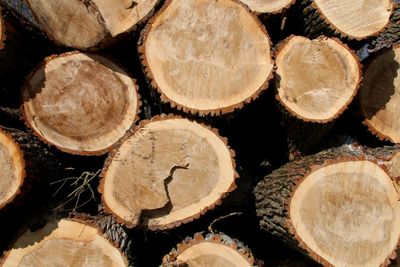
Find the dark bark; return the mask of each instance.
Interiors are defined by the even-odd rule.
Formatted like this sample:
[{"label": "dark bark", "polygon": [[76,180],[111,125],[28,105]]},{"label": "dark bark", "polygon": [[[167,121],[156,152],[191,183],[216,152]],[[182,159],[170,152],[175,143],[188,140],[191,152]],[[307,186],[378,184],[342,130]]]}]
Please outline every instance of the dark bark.
[{"label": "dark bark", "polygon": [[395,3],[396,3],[394,11],[391,17],[389,26],[386,30],[368,42],[361,48],[356,52],[362,61],[368,58],[385,49],[390,48],[394,44],[399,42],[400,38],[400,1],[396,0]]},{"label": "dark bark", "polygon": [[352,144],[347,144],[340,147],[326,150],[314,155],[308,156],[289,163],[276,170],[267,176],[256,186],[254,190],[257,214],[260,220],[260,224],[261,228],[291,246],[307,254],[299,248],[297,239],[290,233],[287,222],[289,216],[288,205],[294,190],[299,182],[303,177],[311,172],[312,168],[317,166],[322,167],[329,161],[341,159],[355,160],[359,160],[364,158],[370,160],[378,160],[381,162],[388,162],[396,153],[400,151],[400,146],[371,149]]},{"label": "dark bark", "polygon": [[17,10],[7,9],[12,7],[5,4],[9,1],[1,0],[0,5],[6,7],[0,12],[4,22],[5,41],[3,49],[0,49],[0,93],[2,96],[0,99],[0,105],[16,107],[19,105],[19,91],[25,78],[37,63],[48,54],[53,48],[48,40],[30,20],[29,15],[25,14],[25,8],[20,8],[20,14]]}]

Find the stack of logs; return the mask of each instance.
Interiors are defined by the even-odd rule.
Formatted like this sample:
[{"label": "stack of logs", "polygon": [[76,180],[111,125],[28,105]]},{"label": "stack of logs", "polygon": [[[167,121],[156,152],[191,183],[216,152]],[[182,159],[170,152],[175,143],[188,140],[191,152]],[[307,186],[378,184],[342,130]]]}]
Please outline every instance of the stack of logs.
[{"label": "stack of logs", "polygon": [[[315,266],[400,266],[395,261],[400,238],[400,145],[400,45],[400,13],[396,1],[388,0],[106,0],[0,0],[0,236],[0,266],[154,266]],[[274,260],[273,246],[282,250],[280,259]]]}]

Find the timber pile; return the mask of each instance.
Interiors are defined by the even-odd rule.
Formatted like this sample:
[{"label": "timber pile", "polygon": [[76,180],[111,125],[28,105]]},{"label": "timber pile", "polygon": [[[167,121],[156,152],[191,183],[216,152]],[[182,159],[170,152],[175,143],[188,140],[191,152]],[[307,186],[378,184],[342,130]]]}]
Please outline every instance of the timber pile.
[{"label": "timber pile", "polygon": [[396,253],[400,240],[400,96],[399,2],[389,0],[134,0],[0,0],[0,214],[0,266],[264,266],[399,266]]}]

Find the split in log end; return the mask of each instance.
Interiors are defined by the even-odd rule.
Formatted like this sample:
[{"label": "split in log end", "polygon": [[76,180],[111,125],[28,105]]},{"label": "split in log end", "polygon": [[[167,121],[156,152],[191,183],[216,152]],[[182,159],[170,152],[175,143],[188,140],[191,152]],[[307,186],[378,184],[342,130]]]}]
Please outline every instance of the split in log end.
[{"label": "split in log end", "polygon": [[233,158],[234,154],[227,146],[226,140],[219,137],[217,133],[202,125],[179,117],[157,117],[150,121],[144,121],[133,134],[125,139],[117,150],[108,159],[105,165],[99,190],[102,194],[102,199],[107,211],[115,215],[120,222],[130,227],[140,225],[153,230],[161,230],[178,226],[199,217],[220,202],[222,197],[235,188],[235,181],[237,175]]},{"label": "split in log end", "polygon": [[82,1],[72,0],[61,0],[56,2],[44,0],[28,0],[29,5],[36,17],[41,27],[51,39],[60,44],[78,49],[89,49],[100,45],[106,42],[111,38],[123,33],[133,30],[137,25],[149,17],[160,0],[115,1],[103,0],[88,0]]}]

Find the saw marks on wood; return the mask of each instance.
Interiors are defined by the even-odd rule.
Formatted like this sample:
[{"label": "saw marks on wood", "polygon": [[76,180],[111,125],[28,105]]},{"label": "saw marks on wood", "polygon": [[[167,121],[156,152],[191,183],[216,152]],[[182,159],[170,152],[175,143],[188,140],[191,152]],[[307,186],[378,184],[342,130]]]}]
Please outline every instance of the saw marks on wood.
[{"label": "saw marks on wood", "polygon": [[11,201],[17,195],[25,177],[25,165],[23,157],[23,154],[18,145],[11,137],[0,130],[0,208],[1,208]]},{"label": "saw marks on wood", "polygon": [[388,140],[395,143],[400,142],[400,95],[399,91],[400,87],[400,47],[395,47],[397,48],[391,49],[374,59],[368,67],[364,77],[360,100],[362,110],[366,119],[365,122],[373,133],[382,139]]},{"label": "saw marks on wood", "polygon": [[48,59],[45,65],[36,70],[29,78],[23,89],[22,95],[24,102],[22,108],[26,120],[29,125],[40,138],[64,151],[75,154],[101,154],[107,152],[113,144],[119,140],[134,123],[139,107],[139,101],[134,82],[125,72],[108,60],[99,56],[74,52]]},{"label": "saw marks on wood", "polygon": [[278,98],[291,114],[306,121],[323,122],[331,121],[343,112],[356,94],[361,76],[361,71],[358,61],[348,48],[336,39],[320,38],[312,40],[299,36],[293,36],[284,42],[276,58],[277,73],[276,84],[278,91]]},{"label": "saw marks on wood", "polygon": [[143,224],[151,229],[161,229],[173,227],[177,224],[191,220],[215,205],[228,192],[234,188],[235,171],[231,153],[224,141],[215,133],[200,124],[179,118],[164,118],[148,122],[123,142],[114,155],[109,158],[106,164],[101,187],[104,202],[109,211],[116,215],[122,222],[131,227],[136,226],[141,220]]},{"label": "saw marks on wood", "polygon": [[389,22],[390,17],[393,7],[392,0],[314,0],[313,4],[332,27],[344,35],[351,38],[360,39],[366,38],[370,36],[375,35],[384,30]]},{"label": "saw marks on wood", "polygon": [[128,266],[126,260],[120,251],[116,248],[95,228],[80,222],[62,219],[62,220],[50,223],[43,228],[34,232],[28,231],[21,236],[16,242],[11,250],[6,254],[3,267],[29,267],[33,266],[37,267],[44,266],[83,266],[87,267],[92,266],[101,267],[116,266],[114,267]]},{"label": "saw marks on wood", "polygon": [[296,1],[294,0],[241,0],[241,2],[242,2],[248,6],[252,11],[259,13],[277,13],[288,7]]},{"label": "saw marks on wood", "polygon": [[133,29],[135,25],[149,15],[153,10],[159,0],[120,0],[116,1],[112,0],[60,0],[56,1],[40,0],[28,0],[29,4],[40,24],[42,28],[46,31],[50,38],[64,45],[80,49],[86,49],[97,45],[105,39]]},{"label": "saw marks on wood", "polygon": [[383,169],[374,163],[367,161],[349,161],[329,165],[314,171],[308,175],[295,191],[290,203],[290,217],[296,236],[314,253],[334,266],[380,266],[390,256],[397,247],[400,235],[400,203],[393,182]]},{"label": "saw marks on wood", "polygon": [[265,89],[273,67],[270,52],[269,37],[257,18],[248,12],[245,7],[231,0],[175,0],[168,1],[162,10],[150,24],[141,49],[143,62],[147,69],[147,73],[162,95],[162,99],[176,105],[184,110],[202,114],[215,114],[233,111],[235,107],[241,107],[244,102],[256,97],[261,89]]}]

